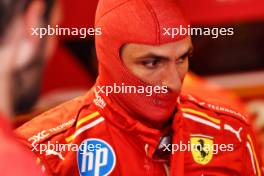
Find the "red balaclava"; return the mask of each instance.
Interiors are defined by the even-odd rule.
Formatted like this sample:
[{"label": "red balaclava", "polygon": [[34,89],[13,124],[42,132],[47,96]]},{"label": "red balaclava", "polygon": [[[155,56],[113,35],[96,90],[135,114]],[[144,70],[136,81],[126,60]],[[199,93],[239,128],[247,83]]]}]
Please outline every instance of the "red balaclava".
[{"label": "red balaclava", "polygon": [[[99,75],[96,86],[111,85],[115,83],[119,85],[123,84],[133,86],[149,86],[150,84],[144,82],[132,74],[128,68],[124,65],[120,56],[120,51],[123,45],[131,43],[154,45],[159,45],[177,41],[186,37],[178,35],[173,38],[168,35],[163,35],[164,31],[163,28],[178,28],[182,26],[186,27],[188,25],[177,7],[177,1],[173,0],[101,0],[98,5],[96,14],[95,27],[102,29],[102,35],[95,36],[97,54],[99,62]],[[111,103],[117,104],[135,118],[139,118],[144,121],[152,122],[164,122],[169,119],[175,109],[177,100],[179,93],[170,92],[163,94],[152,93],[152,96],[146,96],[146,94],[125,94],[121,93],[117,94],[112,93],[107,98]]]}]

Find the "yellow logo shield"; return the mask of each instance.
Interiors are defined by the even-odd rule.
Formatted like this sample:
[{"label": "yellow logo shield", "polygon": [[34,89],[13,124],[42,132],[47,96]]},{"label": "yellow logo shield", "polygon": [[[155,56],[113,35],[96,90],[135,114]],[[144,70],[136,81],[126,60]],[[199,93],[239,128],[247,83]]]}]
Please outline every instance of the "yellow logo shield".
[{"label": "yellow logo shield", "polygon": [[213,141],[212,137],[207,136],[209,137],[202,136],[192,135],[190,139],[191,140],[192,154],[194,161],[199,164],[205,165],[209,163],[213,157]]}]

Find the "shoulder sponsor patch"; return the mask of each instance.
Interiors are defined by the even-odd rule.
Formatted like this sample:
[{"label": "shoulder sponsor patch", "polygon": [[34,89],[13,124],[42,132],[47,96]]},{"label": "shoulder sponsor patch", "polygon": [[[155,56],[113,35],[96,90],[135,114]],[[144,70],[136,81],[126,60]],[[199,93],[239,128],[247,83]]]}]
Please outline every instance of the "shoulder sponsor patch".
[{"label": "shoulder sponsor patch", "polygon": [[37,143],[38,143],[52,136],[53,135],[58,133],[68,128],[74,124],[75,120],[74,118],[66,122],[58,125],[58,126],[44,130],[43,130],[32,136],[27,139],[30,143],[33,148]]},{"label": "shoulder sponsor patch", "polygon": [[77,153],[77,159],[79,172],[81,176],[96,176],[109,175],[113,170],[116,164],[116,156],[114,151],[112,147],[105,141],[100,139],[94,138],[91,138],[84,140],[80,145],[79,149]]},{"label": "shoulder sponsor patch", "polygon": [[190,101],[198,105],[207,109],[210,109],[218,113],[220,113],[234,117],[247,123],[248,123],[248,121],[247,117],[236,111],[226,105],[213,104],[202,100],[189,94],[185,95],[181,95],[182,99]]}]

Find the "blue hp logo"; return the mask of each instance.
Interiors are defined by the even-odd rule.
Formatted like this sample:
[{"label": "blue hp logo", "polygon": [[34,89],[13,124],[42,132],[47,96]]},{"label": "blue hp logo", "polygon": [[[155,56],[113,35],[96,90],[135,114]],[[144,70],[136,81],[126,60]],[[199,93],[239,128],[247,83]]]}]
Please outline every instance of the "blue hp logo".
[{"label": "blue hp logo", "polygon": [[81,176],[106,176],[110,174],[114,168],[114,167],[116,163],[116,157],[114,151],[110,145],[106,142],[102,140],[94,138],[90,138],[83,141],[80,146],[77,154],[78,166],[79,172]]}]

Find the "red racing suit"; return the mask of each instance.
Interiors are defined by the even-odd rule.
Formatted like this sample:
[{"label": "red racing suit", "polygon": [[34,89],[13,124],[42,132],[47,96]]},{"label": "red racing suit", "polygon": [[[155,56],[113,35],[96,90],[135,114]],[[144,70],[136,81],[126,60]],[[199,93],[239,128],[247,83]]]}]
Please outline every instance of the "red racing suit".
[{"label": "red racing suit", "polygon": [[[261,175],[261,168],[262,166],[251,129],[242,115],[228,108],[207,103],[192,97],[191,95],[185,96],[181,95],[178,100],[179,101],[178,110],[174,118],[173,123],[166,128],[158,130],[150,128],[134,118],[135,117],[128,116],[126,112],[114,103],[98,95],[96,96],[91,92],[84,96],[77,98],[59,106],[39,116],[17,129],[20,139],[40,158],[41,162],[45,167],[47,175],[90,175],[139,176],[152,175],[150,176],[175,175],[179,176],[188,175],[212,175],[216,176],[233,175]],[[184,149],[184,145],[198,144],[196,150],[188,149]],[[206,144],[210,147],[205,148]]]}]

